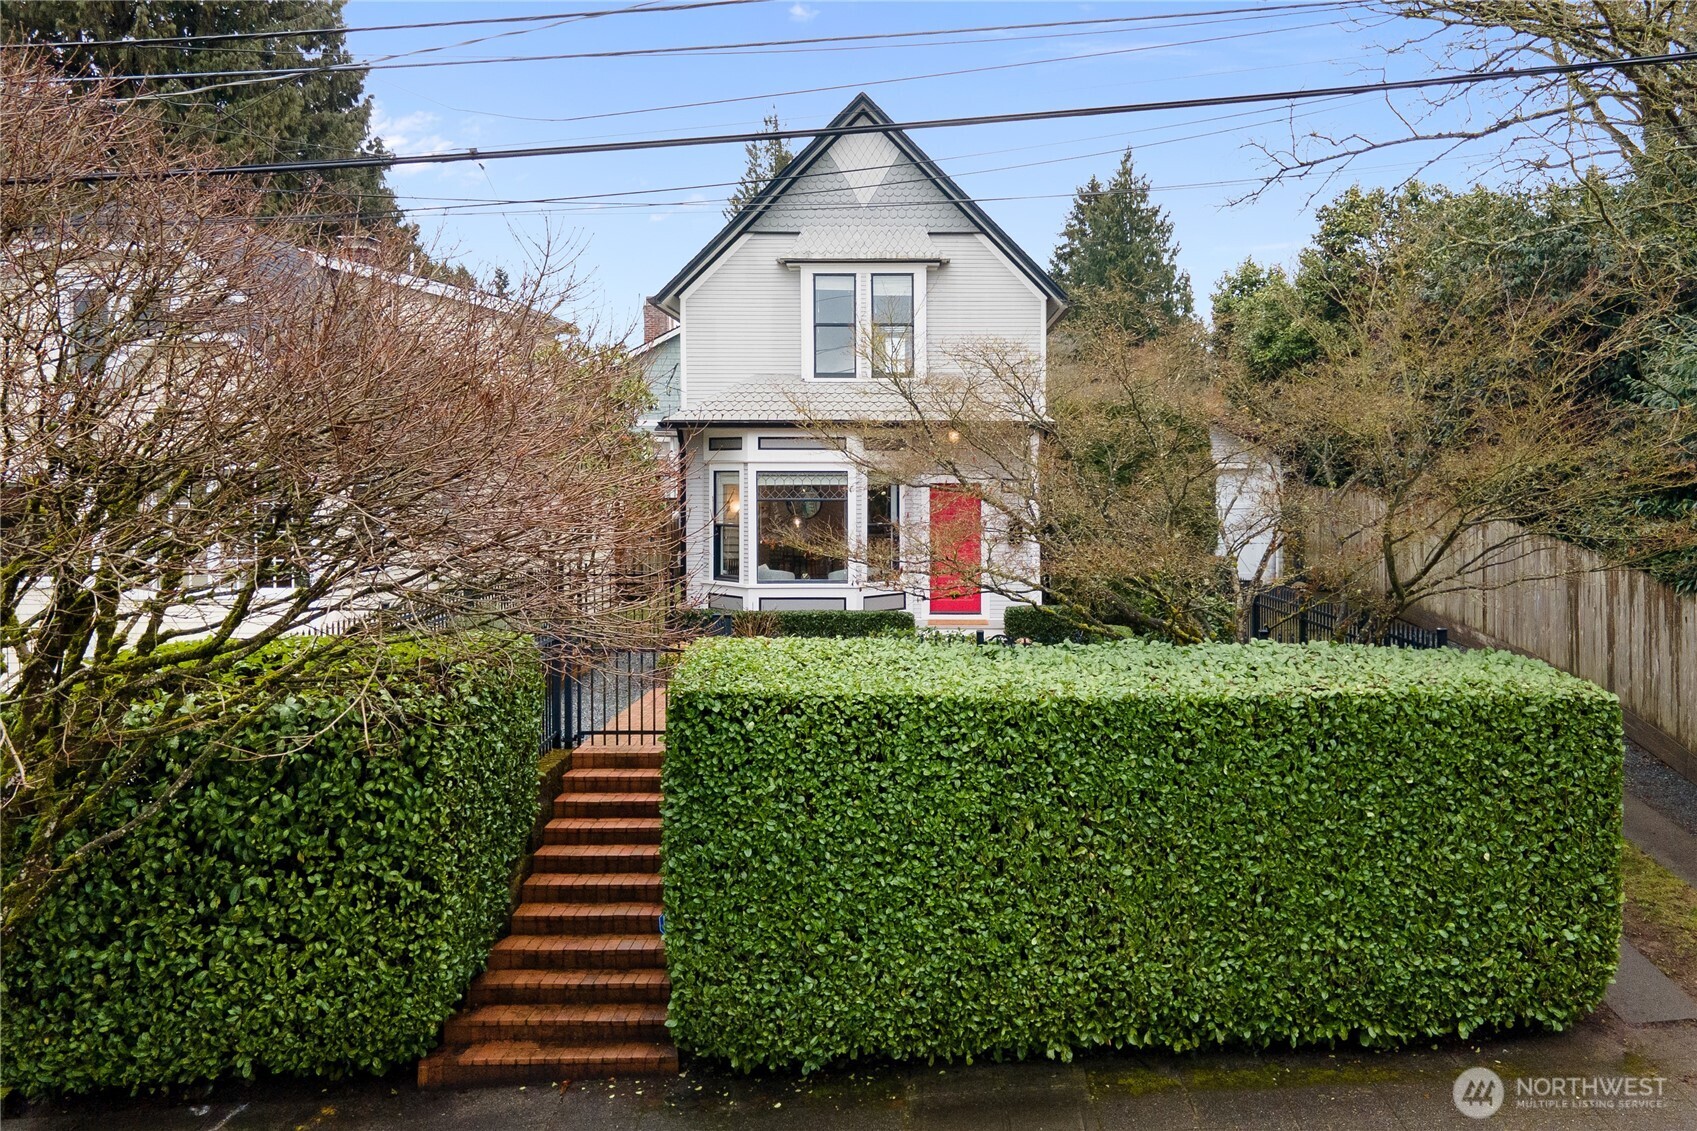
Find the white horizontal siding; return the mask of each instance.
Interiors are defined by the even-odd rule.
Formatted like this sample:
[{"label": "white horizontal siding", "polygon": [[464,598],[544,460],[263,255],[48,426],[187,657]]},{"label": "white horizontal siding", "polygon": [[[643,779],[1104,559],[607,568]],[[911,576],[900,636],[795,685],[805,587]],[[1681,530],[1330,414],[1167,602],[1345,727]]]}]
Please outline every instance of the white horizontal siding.
[{"label": "white horizontal siding", "polygon": [[949,351],[974,340],[995,339],[1016,342],[1028,348],[1034,357],[1042,356],[1046,312],[1045,303],[1026,278],[1000,256],[984,236],[935,236],[935,241],[949,262],[931,275],[927,292],[927,358],[932,372],[944,372],[954,368],[949,362]]},{"label": "white horizontal siding", "polygon": [[723,394],[728,388],[764,377],[798,378],[802,350],[799,273],[778,264],[796,241],[793,236],[751,234],[741,238],[708,275],[685,294],[682,304],[684,335],[683,409]]}]

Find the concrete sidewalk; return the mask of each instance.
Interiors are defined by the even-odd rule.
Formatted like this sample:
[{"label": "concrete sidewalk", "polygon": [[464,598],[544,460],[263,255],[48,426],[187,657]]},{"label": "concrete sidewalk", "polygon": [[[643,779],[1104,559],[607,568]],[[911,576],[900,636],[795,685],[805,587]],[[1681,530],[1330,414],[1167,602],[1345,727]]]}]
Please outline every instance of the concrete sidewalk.
[{"label": "concrete sidewalk", "polygon": [[[759,1128],[967,1131],[1144,1128],[1418,1129],[1482,1125],[1461,1115],[1452,1092],[1463,1069],[1488,1067],[1502,1079],[1507,1101],[1484,1126],[1672,1129],[1697,1127],[1697,1021],[1633,1028],[1605,1009],[1566,1033],[1429,1045],[1383,1054],[1355,1049],[1171,1054],[1109,1053],[1082,1055],[1068,1065],[1040,1059],[1006,1064],[854,1067],[808,1077],[726,1075],[688,1064],[677,1077],[570,1085],[419,1093],[405,1073],[330,1086],[282,1080],[222,1088],[202,1100],[183,1103],[122,1099],[31,1113],[6,1125],[32,1131],[110,1131],[112,1127],[207,1131],[324,1131],[353,1127],[421,1131],[473,1128],[580,1128],[586,1131]],[[1627,1079],[1652,1081],[1642,1107],[1553,1105],[1551,1081]]]}]

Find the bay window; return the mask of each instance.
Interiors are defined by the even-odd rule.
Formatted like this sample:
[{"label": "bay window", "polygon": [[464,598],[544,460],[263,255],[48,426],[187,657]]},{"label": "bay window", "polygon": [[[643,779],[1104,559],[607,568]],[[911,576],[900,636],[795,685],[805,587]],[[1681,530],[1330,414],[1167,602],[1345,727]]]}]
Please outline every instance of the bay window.
[{"label": "bay window", "polygon": [[896,572],[899,564],[899,488],[894,483],[868,482],[866,529],[866,560],[870,573],[878,575]]},{"label": "bay window", "polygon": [[736,471],[719,471],[714,473],[713,576],[718,580],[739,581],[742,544],[741,523],[740,473]]},{"label": "bay window", "polygon": [[847,571],[842,548],[847,529],[848,473],[821,471],[817,472],[759,472],[756,477],[758,534],[756,580],[762,582],[786,581],[846,582]]}]

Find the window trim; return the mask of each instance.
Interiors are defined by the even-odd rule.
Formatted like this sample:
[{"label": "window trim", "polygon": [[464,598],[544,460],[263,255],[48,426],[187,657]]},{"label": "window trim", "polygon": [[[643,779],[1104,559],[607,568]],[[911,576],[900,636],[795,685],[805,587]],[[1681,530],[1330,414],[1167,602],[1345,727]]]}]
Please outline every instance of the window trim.
[{"label": "window trim", "polygon": [[927,301],[930,272],[942,266],[936,261],[897,260],[868,262],[820,261],[810,262],[792,261],[800,274],[799,301],[800,326],[799,369],[804,381],[872,380],[869,361],[856,351],[854,375],[820,377],[815,372],[815,329],[813,319],[814,279],[820,275],[853,275],[856,280],[856,318],[858,342],[858,326],[869,324],[871,312],[871,276],[909,274],[913,279],[913,377],[923,377],[927,369]]}]

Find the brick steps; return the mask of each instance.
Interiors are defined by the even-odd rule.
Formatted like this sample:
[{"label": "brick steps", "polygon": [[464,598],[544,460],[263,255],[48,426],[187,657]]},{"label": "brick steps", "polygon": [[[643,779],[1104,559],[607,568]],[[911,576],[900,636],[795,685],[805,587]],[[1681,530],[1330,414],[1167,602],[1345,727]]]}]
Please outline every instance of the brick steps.
[{"label": "brick steps", "polygon": [[553,813],[556,818],[591,817],[659,817],[661,796],[658,792],[586,792],[563,794],[553,802]]},{"label": "brick steps", "polygon": [[662,910],[660,866],[660,744],[589,746],[576,749],[536,851],[508,932],[491,950],[486,970],[473,981],[458,1013],[445,1024],[442,1046],[419,1062],[418,1083],[425,1088],[677,1072],[678,1056],[665,1027],[670,990],[659,923]]},{"label": "brick steps", "polygon": [[419,1087],[428,1088],[577,1079],[602,1076],[666,1074],[678,1071],[678,1054],[671,1042],[604,1042],[573,1046],[549,1041],[518,1040],[481,1042],[456,1050],[442,1049],[420,1062]]},{"label": "brick steps", "polygon": [[552,903],[567,903],[583,901],[636,902],[661,902],[662,882],[658,874],[634,872],[608,872],[586,873],[560,872],[537,872],[528,877],[523,884],[522,894],[525,902]]},{"label": "brick steps", "polygon": [[562,775],[563,796],[591,792],[658,792],[660,788],[660,769],[656,767],[642,767],[636,768],[620,767],[616,768],[574,768]]},{"label": "brick steps", "polygon": [[647,817],[575,817],[555,818],[546,823],[543,837],[547,844],[627,845],[644,844],[659,845],[661,825],[659,816]]},{"label": "brick steps", "polygon": [[532,868],[539,873],[623,873],[639,871],[651,871],[658,875],[660,857],[658,844],[601,845],[565,844],[545,844],[532,855]]},{"label": "brick steps", "polygon": [[511,927],[513,935],[588,935],[636,933],[651,929],[657,930],[663,907],[658,903],[637,902],[575,903],[525,902],[515,910]]},{"label": "brick steps", "polygon": [[652,1002],[664,1005],[669,997],[670,983],[665,971],[652,969],[616,970],[553,970],[520,968],[488,971],[473,983],[466,1000],[468,1005],[531,1004],[565,1004],[589,1002]]},{"label": "brick steps", "polygon": [[581,747],[573,752],[573,768],[593,769],[598,768],[660,768],[663,748],[656,746],[610,746],[606,747]]},{"label": "brick steps", "polygon": [[558,1005],[508,1004],[481,1006],[463,1010],[446,1023],[443,1042],[450,1044],[511,1040],[557,1041],[574,1045],[604,1041],[613,1042],[656,1041],[666,1039],[666,1004],[647,1003],[608,1003],[588,1005]]}]

